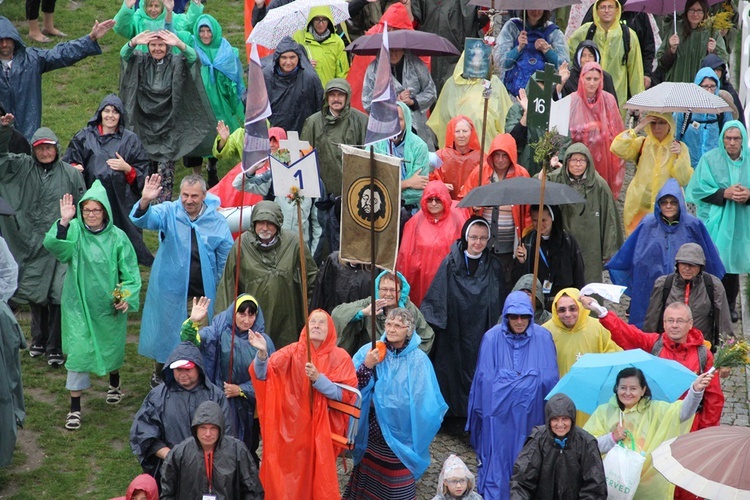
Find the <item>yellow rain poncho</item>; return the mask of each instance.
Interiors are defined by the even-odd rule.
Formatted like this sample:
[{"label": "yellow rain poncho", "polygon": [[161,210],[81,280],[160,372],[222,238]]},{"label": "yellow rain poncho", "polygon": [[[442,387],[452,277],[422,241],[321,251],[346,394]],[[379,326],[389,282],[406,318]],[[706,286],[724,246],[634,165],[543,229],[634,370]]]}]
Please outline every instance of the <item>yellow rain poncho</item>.
[{"label": "yellow rain poncho", "polygon": [[[464,65],[464,54],[462,54],[454,69],[453,76],[445,82],[436,104],[427,123],[436,135],[439,143],[439,148],[445,148],[446,129],[449,121],[457,115],[465,115],[472,120],[480,137],[480,144],[483,124],[483,112],[484,100],[482,96],[483,88],[482,79],[466,79],[462,77]],[[506,116],[512,104],[511,100],[504,85],[494,73],[491,79],[492,93],[488,104],[487,125],[485,141],[485,150],[489,149],[489,145],[497,135],[504,132]]]},{"label": "yellow rain poncho", "polygon": [[[552,311],[552,319],[541,325],[551,332],[557,351],[557,357],[560,379],[569,372],[572,366],[584,353],[600,353],[615,352],[623,350],[611,339],[611,333],[600,324],[598,320],[590,317],[590,311],[582,307],[579,301],[579,290],[575,288],[565,288],[557,293],[553,302]],[[573,328],[566,327],[562,322],[557,312],[558,301],[565,294],[574,300],[579,308],[579,313],[577,321]],[[577,410],[576,415],[576,425],[582,427],[589,418],[589,414]]]},{"label": "yellow rain poncho", "polygon": [[653,116],[668,121],[670,130],[661,142],[653,136],[650,124],[645,127],[646,136],[637,136],[631,128],[616,136],[611,145],[610,151],[622,159],[636,163],[636,172],[627,190],[624,204],[623,215],[626,233],[630,234],[637,226],[645,215],[653,211],[656,196],[669,178],[675,178],[682,188],[687,185],[693,173],[688,146],[681,142],[682,150],[679,155],[670,152],[670,148],[675,138],[675,122],[671,113],[648,112],[647,116]]}]

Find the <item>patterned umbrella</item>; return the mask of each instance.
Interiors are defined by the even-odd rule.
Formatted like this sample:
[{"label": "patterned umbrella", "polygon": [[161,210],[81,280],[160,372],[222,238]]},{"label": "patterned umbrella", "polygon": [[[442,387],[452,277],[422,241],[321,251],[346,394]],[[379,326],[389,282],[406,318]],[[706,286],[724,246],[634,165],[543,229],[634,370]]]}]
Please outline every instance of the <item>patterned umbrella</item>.
[{"label": "patterned umbrella", "polygon": [[333,24],[337,25],[349,19],[348,4],[345,0],[296,0],[288,4],[268,11],[264,19],[254,26],[253,30],[245,43],[255,43],[274,50],[282,38],[286,36],[292,36],[295,32],[306,28],[310,10],[315,7],[326,6],[330,8],[333,16]]},{"label": "patterned umbrella", "polygon": [[732,111],[731,107],[720,97],[707,91],[693,83],[686,83],[664,82],[634,96],[627,101],[623,108],[634,110],[661,112],[684,112],[717,114],[728,111]]},{"label": "patterned umbrella", "polygon": [[581,0],[471,0],[468,4],[499,10],[551,10],[557,8],[581,3]]}]

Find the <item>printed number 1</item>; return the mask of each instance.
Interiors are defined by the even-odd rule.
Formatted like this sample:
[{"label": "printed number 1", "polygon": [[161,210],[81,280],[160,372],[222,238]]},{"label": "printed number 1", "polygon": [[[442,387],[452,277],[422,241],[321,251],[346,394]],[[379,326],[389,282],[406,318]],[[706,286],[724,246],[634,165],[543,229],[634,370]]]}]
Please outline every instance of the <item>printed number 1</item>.
[{"label": "printed number 1", "polygon": [[297,178],[300,190],[304,189],[303,182],[303,177],[302,172],[301,170],[297,170],[294,174],[293,177]]}]

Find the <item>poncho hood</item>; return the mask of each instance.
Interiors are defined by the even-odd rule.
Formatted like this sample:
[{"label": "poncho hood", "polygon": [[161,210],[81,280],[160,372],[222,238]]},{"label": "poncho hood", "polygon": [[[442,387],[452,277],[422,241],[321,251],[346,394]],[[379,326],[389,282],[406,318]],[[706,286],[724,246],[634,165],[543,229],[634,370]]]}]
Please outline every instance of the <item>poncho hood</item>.
[{"label": "poncho hood", "polygon": [[715,82],[717,87],[714,91],[714,95],[718,95],[721,88],[721,84],[720,80],[715,72],[713,68],[708,67],[704,67],[699,70],[696,74],[694,81],[695,85],[700,85],[704,79],[709,78]]},{"label": "poncho hood", "polygon": [[572,421],[571,431],[575,428],[576,422],[576,407],[573,401],[566,395],[562,393],[559,393],[552,396],[547,402],[545,406],[545,422],[550,435],[554,436],[551,427],[551,419],[557,417],[569,417]]},{"label": "poncho hood", "polygon": [[332,33],[330,34],[334,35],[333,30],[333,16],[330,7],[323,5],[319,5],[310,9],[309,14],[307,20],[306,29],[310,28],[315,17],[324,17],[328,19],[328,29],[330,29]]},{"label": "poncho hood", "polygon": [[225,420],[223,412],[219,404],[211,400],[207,400],[200,404],[196,410],[192,420],[191,428],[194,438],[198,441],[197,433],[199,425],[209,424],[217,426],[220,431],[219,438],[216,444],[219,444],[225,432]]},{"label": "poncho hood", "polygon": [[580,42],[576,49],[574,56],[571,62],[572,64],[572,68],[576,69],[580,71],[581,67],[580,60],[583,49],[589,49],[593,53],[595,58],[595,62],[601,64],[601,54],[597,45],[593,40],[585,40]]},{"label": "poncho hood", "polygon": [[[41,127],[34,133],[30,142],[31,146],[37,141],[42,139],[46,139],[53,140],[56,144],[57,155],[55,159],[52,163],[57,163],[61,158],[61,148],[58,137],[56,135],[52,130],[46,127]],[[32,156],[37,163],[39,162],[32,147]]]},{"label": "poncho hood", "polygon": [[398,30],[414,30],[413,26],[409,20],[409,13],[406,8],[402,3],[398,2],[393,4],[386,9],[377,25],[383,26],[387,23],[388,28],[392,28]]},{"label": "poncho hood", "polygon": [[654,207],[654,215],[657,221],[662,224],[666,224],[663,220],[659,201],[666,196],[673,196],[678,200],[679,206],[679,210],[678,219],[679,223],[682,223],[687,209],[682,189],[676,179],[670,177],[666,182],[656,197]]},{"label": "poncho hood", "polygon": [[665,120],[669,125],[669,131],[666,135],[663,140],[660,141],[653,136],[651,124],[650,124],[644,129],[649,139],[656,144],[666,145],[670,145],[675,139],[676,124],[675,123],[673,113],[663,113],[653,111],[646,113],[646,116],[653,116]]},{"label": "poncho hood", "polygon": [[587,185],[592,185],[595,183],[596,175],[596,171],[594,161],[589,149],[584,143],[572,143],[566,150],[563,163],[565,167],[563,171],[563,175],[567,181],[571,181],[572,178],[567,167],[568,162],[574,153],[585,155],[587,159],[587,166],[584,173],[585,179],[584,183]]},{"label": "poncho hood", "polygon": [[[400,291],[398,306],[404,308],[409,300],[410,286],[406,279],[400,272],[396,272],[395,274],[400,281],[401,293]],[[375,283],[376,295],[376,299],[380,298],[379,295],[379,286],[381,278],[390,272],[384,271],[377,276]]]},{"label": "poncho hood", "polygon": [[284,219],[282,209],[273,201],[264,200],[256,204],[253,208],[251,219],[252,226],[251,231],[255,234],[254,226],[256,222],[262,222],[260,221],[270,222],[276,226],[279,232],[283,226]]},{"label": "poncho hood", "polygon": [[[750,158],[750,149],[748,146],[748,140],[747,131],[744,125],[739,120],[732,120],[724,124],[723,128],[720,134],[719,142],[720,146],[717,148],[728,164],[740,167]],[[739,129],[742,135],[742,150],[737,160],[733,160],[728,154],[723,146],[724,137],[725,133],[731,128],[735,128]]]},{"label": "poncho hood", "polygon": [[437,488],[437,492],[438,496],[444,496],[444,498],[451,498],[447,489],[444,483],[446,479],[459,478],[467,478],[468,484],[465,492],[463,495],[464,498],[474,491],[475,485],[475,476],[458,456],[451,454],[446,460],[443,465],[440,473]]},{"label": "poncho hood", "polygon": [[581,70],[579,79],[577,92],[583,102],[592,107],[594,104],[588,102],[585,86],[585,75],[591,71],[597,71],[600,75],[599,85],[595,93],[594,100],[593,98],[594,103],[598,102],[600,99],[603,91],[604,79],[604,72],[598,62],[587,62]]},{"label": "poncho hood", "polygon": [[675,269],[677,269],[677,263],[684,263],[701,266],[702,269],[706,264],[706,258],[703,249],[697,243],[685,243],[679,248],[675,257]]},{"label": "poncho hood", "polygon": [[[503,317],[502,324],[506,331],[511,331],[508,318],[506,317],[510,314],[526,315],[533,319],[534,313],[530,299],[527,294],[521,291],[515,291],[510,293],[506,299],[503,309],[502,316]],[[529,326],[533,324],[533,321],[529,321]]]},{"label": "poncho hood", "polygon": [[101,204],[105,211],[104,220],[105,227],[101,233],[111,230],[110,229],[113,225],[113,220],[111,206],[105,189],[101,181],[97,179],[85,193],[79,202],[76,217],[81,225],[81,227],[86,227],[82,212],[84,204],[88,201],[95,201]]},{"label": "poncho hood", "polygon": [[[223,31],[221,26],[217,20],[212,16],[208,14],[202,14],[196,20],[193,31],[196,44],[204,50],[211,53],[211,49],[218,49],[222,43]],[[199,35],[200,27],[206,26],[211,30],[212,36],[212,40],[208,45],[204,44]]]},{"label": "poncho hood", "polygon": [[408,136],[412,135],[416,136],[412,129],[412,114],[410,108],[404,102],[398,101],[397,104],[402,110],[404,117],[404,142]]},{"label": "poncho hood", "polygon": [[[521,276],[518,280],[513,288],[513,292],[526,290],[531,291],[534,278],[532,273]],[[536,295],[537,307],[543,308],[545,300],[542,289],[542,285],[541,281],[537,278]]]},{"label": "poncho hood", "polygon": [[509,157],[511,164],[508,169],[509,171],[515,169],[518,159],[518,155],[517,146],[515,140],[511,134],[504,133],[502,134],[498,134],[492,141],[489,149],[484,161],[484,169],[489,169],[489,172],[494,172],[494,168],[490,162],[493,154],[498,151],[504,151]]},{"label": "poncho hood", "polygon": [[[610,25],[610,30],[619,29],[620,25],[620,21],[622,13],[622,6],[624,3],[617,0],[614,0],[616,8],[615,9],[615,17],[611,26]],[[598,5],[604,0],[596,0],[591,10],[592,12],[593,21],[597,26],[598,28],[603,29],[602,27],[601,20],[598,14]]]},{"label": "poncho hood", "polygon": [[[316,356],[330,353],[338,344],[338,337],[332,317],[323,309],[316,309],[310,312],[310,316],[315,313],[320,313],[324,314],[327,320],[328,331],[325,340],[316,349],[311,343],[310,345]],[[300,333],[298,341],[298,349],[307,349],[307,327],[305,326]]]},{"label": "poncho hood", "polygon": [[[347,80],[343,78],[335,78],[330,80],[329,80],[324,89],[324,97],[322,107],[322,113],[325,118],[330,118],[336,120],[346,117],[350,109],[352,91],[351,86]],[[328,92],[335,89],[344,92],[346,95],[345,105],[339,116],[335,117],[332,116],[329,111],[329,107],[327,97]]]},{"label": "poncho hood", "polygon": [[440,199],[443,206],[443,210],[437,220],[442,220],[449,216],[451,212],[452,201],[450,196],[450,192],[445,184],[441,181],[437,180],[433,180],[428,183],[424,189],[420,203],[421,209],[425,217],[429,220],[434,220],[434,216],[428,212],[428,200],[431,198],[436,197]]},{"label": "poncho hood", "polygon": [[26,46],[21,37],[17,29],[7,17],[0,16],[0,38],[9,38],[13,40],[15,45],[14,48],[14,54],[21,50],[25,50]]},{"label": "poncho hood", "polygon": [[285,36],[278,44],[273,54],[273,65],[277,70],[279,67],[279,59],[281,55],[286,52],[294,52],[300,59],[297,68],[300,70],[304,70],[302,63],[302,61],[307,59],[306,54],[304,54],[304,50],[301,45],[296,42],[289,36]]},{"label": "poncho hood", "polygon": [[167,387],[173,388],[178,386],[173,374],[173,370],[169,367],[171,363],[180,360],[187,360],[193,362],[200,372],[200,383],[206,383],[204,362],[203,357],[199,349],[192,342],[180,342],[174,349],[165,362],[162,371],[162,378]]},{"label": "poncho hood", "polygon": [[128,487],[125,498],[125,500],[131,500],[136,492],[140,490],[145,492],[147,496],[147,500],[158,500],[159,497],[158,486],[155,479],[150,474],[140,474],[133,479]]},{"label": "poncho hood", "polygon": [[455,142],[455,129],[458,122],[464,120],[470,125],[470,137],[468,146],[472,151],[479,150],[481,146],[475,126],[471,119],[464,115],[459,115],[452,118],[448,123],[446,127],[445,144],[445,148],[454,148]]},{"label": "poncho hood", "polygon": [[109,94],[102,99],[96,112],[92,118],[88,121],[88,126],[95,127],[102,123],[102,112],[106,106],[113,106],[120,114],[120,119],[118,125],[118,129],[121,130],[126,127],[125,112],[124,105],[121,99],[115,94]]},{"label": "poncho hood", "polygon": [[[569,331],[570,333],[574,333],[584,328],[588,320],[590,314],[589,310],[584,308],[579,300],[579,290],[575,288],[566,288],[559,291],[555,297],[552,306],[552,319],[554,324],[563,331]],[[578,318],[575,325],[571,328],[569,328],[563,324],[557,311],[557,307],[560,297],[567,296],[574,300],[579,309]]]}]

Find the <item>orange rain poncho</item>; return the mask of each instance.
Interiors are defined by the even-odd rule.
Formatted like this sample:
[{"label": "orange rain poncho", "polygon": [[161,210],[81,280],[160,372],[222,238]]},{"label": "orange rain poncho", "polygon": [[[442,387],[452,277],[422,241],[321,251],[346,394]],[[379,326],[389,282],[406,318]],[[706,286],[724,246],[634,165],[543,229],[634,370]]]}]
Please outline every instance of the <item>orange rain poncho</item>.
[{"label": "orange rain poncho", "polygon": [[[440,167],[430,173],[429,180],[440,180],[447,184],[451,184],[453,188],[450,193],[451,199],[458,199],[458,194],[472,170],[478,166],[480,159],[480,143],[476,129],[471,119],[462,114],[451,119],[447,124],[445,138],[445,147],[440,149],[436,153],[443,163]],[[465,154],[461,154],[458,150],[454,149],[456,124],[462,120],[468,122],[471,132],[468,146],[471,150]]]},{"label": "orange rain poncho", "polygon": [[[267,499],[296,499],[327,500],[340,498],[335,460],[341,449],[335,445],[331,438],[331,432],[341,435],[345,433],[348,421],[346,416],[340,413],[328,413],[327,398],[312,387],[304,369],[307,358],[306,328],[303,328],[298,341],[275,352],[268,360],[266,381],[258,380],[252,363],[249,369],[255,391],[263,443],[263,457],[260,470],[260,477]],[[337,336],[332,318],[325,311],[318,309],[312,313],[320,312],[326,315],[328,326],[328,335],[317,349],[312,348],[311,361],[321,374],[325,375],[331,382],[357,387],[357,377],[351,358],[346,351],[337,346]],[[312,413],[310,406],[310,391],[313,391]]]},{"label": "orange rain poncho", "polygon": [[585,143],[593,158],[596,170],[605,180],[612,191],[615,199],[619,197],[625,174],[625,162],[610,151],[610,146],[615,137],[624,130],[624,124],[618,108],[617,100],[610,94],[603,90],[603,77],[600,80],[599,86],[592,101],[588,101],[585,89],[585,75],[591,71],[597,71],[603,75],[601,67],[595,62],[588,62],[582,68],[577,92],[571,95],[569,128],[571,141]]}]

